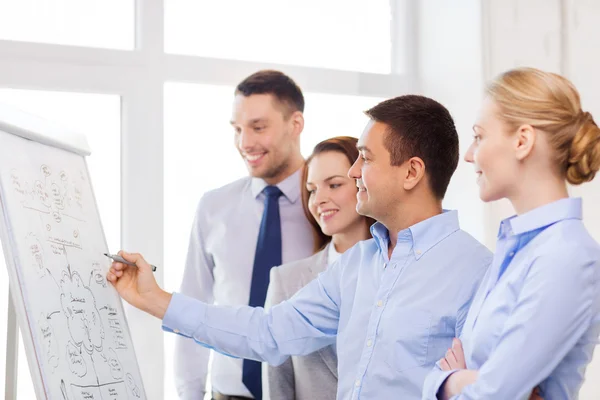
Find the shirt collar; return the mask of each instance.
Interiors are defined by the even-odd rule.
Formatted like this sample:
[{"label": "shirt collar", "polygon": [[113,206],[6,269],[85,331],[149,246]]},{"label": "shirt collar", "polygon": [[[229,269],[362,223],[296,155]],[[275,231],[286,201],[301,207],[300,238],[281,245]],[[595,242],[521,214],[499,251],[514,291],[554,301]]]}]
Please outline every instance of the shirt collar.
[{"label": "shirt collar", "polygon": [[[300,195],[301,173],[302,167],[281,182],[276,185],[281,191],[286,198],[292,203],[294,203],[299,199]],[[261,178],[252,177],[251,184],[251,189],[253,197],[256,198],[261,194],[263,190],[268,184]]]},{"label": "shirt collar", "polygon": [[[418,223],[398,233],[398,242],[403,241],[412,241],[413,244],[412,249],[416,258],[419,259],[428,251],[438,243],[451,234],[460,229],[457,210],[444,210],[442,213]],[[371,232],[380,250],[383,251],[388,248],[389,236],[389,231],[382,223],[376,222],[371,228]]]},{"label": "shirt collar", "polygon": [[582,219],[582,203],[581,198],[565,198],[537,208],[521,215],[516,215],[506,219],[501,222],[498,234],[498,238],[514,235],[518,235],[546,227],[560,221],[568,219]]}]

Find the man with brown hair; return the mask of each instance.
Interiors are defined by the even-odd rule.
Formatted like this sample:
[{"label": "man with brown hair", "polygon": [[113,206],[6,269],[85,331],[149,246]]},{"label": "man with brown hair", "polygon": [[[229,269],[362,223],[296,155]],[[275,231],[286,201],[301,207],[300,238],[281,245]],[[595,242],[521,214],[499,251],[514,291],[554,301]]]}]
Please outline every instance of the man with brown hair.
[{"label": "man with brown hair", "polygon": [[[314,246],[312,229],[303,212],[300,197],[301,171],[304,161],[300,151],[300,135],[304,126],[304,98],[300,89],[292,79],[278,71],[264,70],[248,76],[236,87],[231,122],[236,146],[248,169],[248,176],[205,194],[199,202],[191,234],[187,260],[180,292],[205,303],[232,306],[263,306],[266,297],[270,268],[310,256]],[[216,353],[211,368],[212,396],[217,400],[231,398],[261,399],[261,367],[257,361],[236,359]],[[182,337],[176,341],[175,377],[178,394],[184,400],[203,400],[205,392],[209,353],[209,349],[198,345],[192,340]]]},{"label": "man with brown hair", "polygon": [[426,97],[410,95],[384,101],[366,112],[371,119],[357,144],[361,155],[348,173],[357,183],[358,212],[379,220],[371,228],[373,239],[359,242],[292,298],[279,304],[266,313],[262,308],[213,306],[177,293],[169,294],[158,287],[147,264],[140,255],[123,253],[124,258],[137,263],[139,270],[115,262],[107,277],[127,302],[162,319],[164,329],[191,338],[226,354],[278,364],[291,355],[304,355],[337,341],[339,385],[337,395],[339,399],[420,399],[424,379],[435,362],[444,356],[454,337],[459,336],[475,291],[491,260],[491,252],[458,227],[457,212],[442,210],[442,199],[458,161],[458,136],[451,115],[442,105]]}]

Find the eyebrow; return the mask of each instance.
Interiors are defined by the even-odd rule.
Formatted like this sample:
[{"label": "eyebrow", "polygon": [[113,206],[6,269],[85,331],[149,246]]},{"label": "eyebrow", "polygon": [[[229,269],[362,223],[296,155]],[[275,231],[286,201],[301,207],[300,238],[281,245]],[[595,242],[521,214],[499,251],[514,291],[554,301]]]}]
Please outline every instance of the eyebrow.
[{"label": "eyebrow", "polygon": [[476,128],[480,130],[485,131],[485,129],[483,129],[480,125],[474,124],[476,125],[473,125],[472,129],[475,130]]},{"label": "eyebrow", "polygon": [[357,146],[357,150],[360,151],[364,151],[370,153],[372,153],[370,149],[368,147],[361,145],[362,146]]},{"label": "eyebrow", "polygon": [[[254,124],[262,122],[263,123],[265,123],[269,120],[266,118],[256,118],[249,121],[250,124]],[[230,120],[230,124],[233,125],[237,125],[236,121]]]},{"label": "eyebrow", "polygon": [[[340,175],[334,175],[329,177],[325,179],[324,178],[324,182],[327,182],[333,179],[338,178],[344,178],[344,176]],[[314,183],[307,181],[306,183],[307,187],[309,185],[314,185]]]},{"label": "eyebrow", "polygon": [[335,175],[331,176],[325,179],[324,181],[327,182],[333,179],[338,178],[344,178],[344,176],[340,175]]}]

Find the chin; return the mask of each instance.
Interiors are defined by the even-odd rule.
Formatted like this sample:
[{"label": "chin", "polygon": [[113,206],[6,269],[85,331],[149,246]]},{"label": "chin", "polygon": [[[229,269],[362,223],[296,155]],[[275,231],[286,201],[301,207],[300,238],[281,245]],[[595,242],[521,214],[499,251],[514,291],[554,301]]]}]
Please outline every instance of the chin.
[{"label": "chin", "polygon": [[364,215],[364,206],[360,204],[362,203],[357,203],[356,208],[356,212],[360,215]]},{"label": "chin", "polygon": [[503,197],[491,192],[480,188],[479,195],[480,199],[485,202],[490,202],[498,200],[499,200]]}]

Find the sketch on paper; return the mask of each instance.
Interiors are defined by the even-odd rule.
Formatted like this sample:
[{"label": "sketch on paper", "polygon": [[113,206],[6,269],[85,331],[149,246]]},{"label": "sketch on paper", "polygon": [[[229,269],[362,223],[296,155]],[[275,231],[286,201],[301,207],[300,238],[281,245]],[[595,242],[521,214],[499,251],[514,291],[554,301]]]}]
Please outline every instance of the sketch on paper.
[{"label": "sketch on paper", "polygon": [[[101,255],[107,250],[83,157],[26,140],[24,145],[34,147],[28,152],[39,153],[39,163],[23,162],[21,157],[0,143],[0,187],[6,222],[18,255],[17,271],[44,385],[48,399],[73,400],[145,399],[139,370],[119,297],[104,277],[109,264]],[[17,142],[24,140],[0,132],[0,140]]]}]

